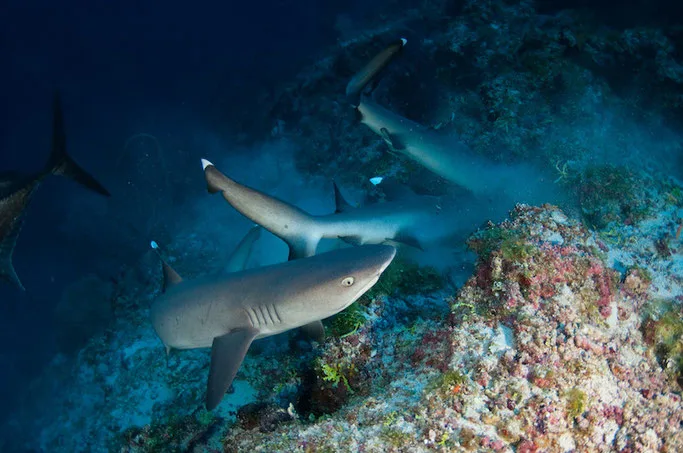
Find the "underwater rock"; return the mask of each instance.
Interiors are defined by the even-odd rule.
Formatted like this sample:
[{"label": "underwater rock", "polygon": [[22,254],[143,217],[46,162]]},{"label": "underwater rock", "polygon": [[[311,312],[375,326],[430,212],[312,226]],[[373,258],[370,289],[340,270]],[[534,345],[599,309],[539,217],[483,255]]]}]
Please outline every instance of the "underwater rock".
[{"label": "underwater rock", "polygon": [[257,403],[248,404],[239,408],[237,412],[237,419],[240,427],[247,430],[251,430],[258,428],[261,433],[268,433],[273,431],[283,424],[295,420],[290,412],[276,405],[268,403]]}]

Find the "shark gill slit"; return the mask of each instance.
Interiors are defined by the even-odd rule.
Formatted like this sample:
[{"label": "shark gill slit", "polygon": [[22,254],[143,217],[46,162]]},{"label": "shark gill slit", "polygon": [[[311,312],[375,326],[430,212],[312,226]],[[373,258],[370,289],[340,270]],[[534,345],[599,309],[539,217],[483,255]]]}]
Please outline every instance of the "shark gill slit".
[{"label": "shark gill slit", "polygon": [[270,305],[270,306],[274,314],[274,318],[277,324],[283,323],[282,322],[282,321],[277,310],[276,306],[273,304]]},{"label": "shark gill slit", "polygon": [[257,320],[258,326],[266,325],[265,319],[263,319],[260,307],[258,306],[255,308],[253,308],[254,313]]},{"label": "shark gill slit", "polygon": [[268,309],[268,308],[267,304],[263,306],[259,306],[260,311],[262,316],[264,319],[266,325],[270,325],[274,324],[274,322]]},{"label": "shark gill slit", "polygon": [[259,327],[259,322],[255,312],[252,307],[247,307],[246,310],[248,316],[251,324],[252,324],[252,327],[257,328]]}]

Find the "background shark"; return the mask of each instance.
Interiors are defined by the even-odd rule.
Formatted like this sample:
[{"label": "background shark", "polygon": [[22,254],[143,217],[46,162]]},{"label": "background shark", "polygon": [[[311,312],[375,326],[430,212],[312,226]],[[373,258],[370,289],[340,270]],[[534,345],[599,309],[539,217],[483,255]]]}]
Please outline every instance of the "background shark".
[{"label": "background shark", "polygon": [[434,220],[441,212],[441,205],[436,197],[418,197],[391,202],[375,204],[362,208],[354,208],[342,197],[335,183],[336,212],[330,215],[314,216],[286,202],[236,182],[222,173],[208,161],[202,161],[209,191],[213,193],[220,192],[226,200],[243,215],[285,241],[289,247],[289,259],[308,257],[314,255],[320,240],[324,238],[339,239],[352,244],[377,244],[389,242],[404,244],[421,249],[418,234],[428,220]]},{"label": "background shark", "polygon": [[[443,136],[428,128],[383,107],[368,97],[378,82],[377,78],[390,62],[394,58],[400,53],[395,42],[379,53],[348,82],[345,93],[360,114],[360,121],[384,140],[392,153],[406,156],[432,172],[478,196],[503,196],[515,201],[528,203],[557,202],[563,197],[551,182],[552,178],[531,165],[525,164],[516,164],[510,165],[498,164],[475,154],[457,137]],[[402,38],[401,41],[404,46],[407,41]],[[545,193],[540,198],[538,193]]]},{"label": "background shark", "polygon": [[157,334],[167,348],[184,349],[212,347],[211,363],[207,387],[206,406],[210,411],[219,404],[232,382],[253,340],[277,334],[310,324],[319,325],[321,320],[340,312],[350,305],[373,286],[395,257],[396,248],[386,245],[368,245],[331,251],[312,257],[215,277],[207,277],[185,282],[168,264],[164,262],[165,292],[151,305],[150,318]]},{"label": "background shark", "polygon": [[73,180],[93,191],[108,197],[110,193],[92,176],[84,170],[67,154],[63,115],[59,95],[55,94],[53,102],[53,130],[51,155],[43,170],[31,175],[21,177],[13,173],[0,175],[0,279],[7,281],[24,290],[23,286],[13,267],[12,260],[13,251],[22,226],[23,218],[26,209],[31,201],[36,190],[44,178],[50,174],[61,175]]}]

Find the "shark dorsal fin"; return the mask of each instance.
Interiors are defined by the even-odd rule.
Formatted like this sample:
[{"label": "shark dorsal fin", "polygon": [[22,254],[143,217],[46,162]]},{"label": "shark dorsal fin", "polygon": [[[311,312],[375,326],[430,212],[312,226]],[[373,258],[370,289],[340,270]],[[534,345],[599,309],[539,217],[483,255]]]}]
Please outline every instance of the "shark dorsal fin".
[{"label": "shark dorsal fin", "polygon": [[354,208],[350,203],[348,203],[341,193],[340,189],[334,181],[333,182],[335,198],[335,213],[347,212]]},{"label": "shark dorsal fin", "polygon": [[160,252],[159,246],[156,241],[151,241],[150,245],[161,261],[162,264],[163,280],[162,292],[164,292],[171,287],[182,282],[183,280],[181,276],[173,269],[163,257]]},{"label": "shark dorsal fin", "polygon": [[164,280],[163,285],[163,292],[167,291],[170,287],[174,286],[182,282],[183,280],[181,276],[164,260],[162,258],[162,267]]}]

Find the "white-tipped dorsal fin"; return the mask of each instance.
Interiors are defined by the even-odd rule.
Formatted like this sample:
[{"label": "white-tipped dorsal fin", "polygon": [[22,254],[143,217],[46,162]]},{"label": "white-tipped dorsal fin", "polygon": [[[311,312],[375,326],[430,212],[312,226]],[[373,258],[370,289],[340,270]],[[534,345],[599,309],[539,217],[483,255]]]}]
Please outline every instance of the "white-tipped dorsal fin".
[{"label": "white-tipped dorsal fin", "polygon": [[209,161],[209,160],[202,158],[201,161],[203,170],[204,170],[209,166],[213,166],[212,162]]},{"label": "white-tipped dorsal fin", "polygon": [[160,252],[160,247],[156,241],[152,240],[150,243],[151,248],[155,251],[161,260],[162,264],[163,278],[163,289],[164,293],[170,287],[180,283],[183,281],[182,277],[172,268],[162,256]]}]

